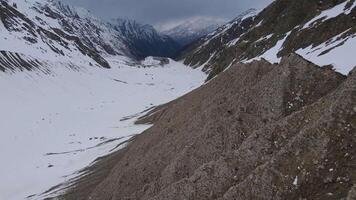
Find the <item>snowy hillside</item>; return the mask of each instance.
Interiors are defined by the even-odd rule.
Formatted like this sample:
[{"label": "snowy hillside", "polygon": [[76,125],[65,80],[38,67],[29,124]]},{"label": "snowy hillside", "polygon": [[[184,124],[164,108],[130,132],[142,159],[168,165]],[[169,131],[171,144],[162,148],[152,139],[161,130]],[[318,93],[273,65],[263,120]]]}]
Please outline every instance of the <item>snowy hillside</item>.
[{"label": "snowy hillside", "polygon": [[188,19],[170,23],[164,24],[160,26],[158,26],[160,30],[162,33],[171,37],[177,41],[182,46],[183,46],[187,45],[204,36],[210,33],[220,26],[221,25],[225,23],[225,21],[226,20],[207,17],[194,17]]},{"label": "snowy hillside", "polygon": [[[110,66],[104,57],[109,56],[122,55],[134,58],[143,58],[148,55],[159,56],[166,56],[170,51],[173,52],[177,49],[174,42],[165,36],[157,34],[152,27],[144,26],[136,26],[130,27],[130,34],[123,30],[124,25],[118,30],[118,24],[112,25],[93,16],[86,10],[72,7],[56,1],[48,0],[2,0],[0,3],[0,10],[2,14],[0,16],[0,50],[2,54],[13,58],[5,58],[6,61],[0,59],[0,69],[3,71],[7,70],[11,71],[15,68],[22,69],[24,64],[30,68],[37,68],[44,65],[47,70],[51,66],[59,64],[68,67],[75,67],[93,65],[109,68]],[[147,44],[156,47],[147,51]],[[141,36],[138,41],[135,36],[134,32]],[[161,50],[160,47],[168,47]],[[145,32],[150,34],[141,34]],[[20,65],[17,63],[24,63]]]},{"label": "snowy hillside", "polygon": [[356,2],[352,0],[330,1],[287,1],[277,0],[260,12],[250,12],[245,16],[241,16],[233,21],[223,26],[216,31],[190,47],[185,54],[185,63],[192,66],[197,65],[205,65],[204,70],[210,74],[209,78],[213,77],[236,62],[247,62],[254,60],[263,58],[273,63],[278,62],[282,56],[295,52],[314,63],[320,65],[331,65],[339,72],[346,74],[355,66],[356,62],[355,57],[351,55],[355,48],[356,44],[355,20],[356,16]]},{"label": "snowy hillside", "polygon": [[109,154],[112,150],[123,147],[118,145],[151,126],[147,125],[133,125],[135,120],[151,108],[174,99],[180,96],[202,84],[205,76],[201,71],[192,69],[179,63],[169,60],[169,64],[162,65],[152,58],[146,59],[143,64],[133,63],[125,57],[119,58],[108,58],[112,69],[104,69],[88,67],[75,71],[58,66],[52,70],[52,75],[47,75],[37,70],[29,72],[18,72],[11,75],[0,73],[0,88],[1,92],[0,115],[1,129],[0,156],[3,163],[0,167],[0,199],[17,200],[33,195],[30,199],[41,199],[51,194],[43,193],[52,187],[65,182],[79,174],[78,170],[87,166],[98,157]]},{"label": "snowy hillside", "polygon": [[[98,65],[106,68],[110,67],[106,60],[102,56],[111,54],[115,55],[126,54],[127,48],[122,44],[122,40],[108,30],[104,30],[106,27],[104,23],[99,21],[85,12],[79,13],[87,18],[81,18],[78,13],[69,7],[65,7],[61,4],[53,1],[41,0],[11,0],[7,1],[1,1],[0,8],[2,13],[1,18],[0,41],[1,45],[0,50],[10,54],[15,53],[30,57],[44,62],[48,65],[60,63],[66,66],[71,66]],[[104,49],[115,49],[113,52]],[[11,62],[16,65],[16,59]]]}]

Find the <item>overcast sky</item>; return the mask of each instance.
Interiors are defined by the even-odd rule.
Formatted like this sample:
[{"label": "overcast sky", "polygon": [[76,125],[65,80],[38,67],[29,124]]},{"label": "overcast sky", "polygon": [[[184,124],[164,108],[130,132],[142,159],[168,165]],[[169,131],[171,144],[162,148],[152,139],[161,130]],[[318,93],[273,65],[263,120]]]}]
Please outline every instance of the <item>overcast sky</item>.
[{"label": "overcast sky", "polygon": [[228,20],[233,18],[242,12],[250,8],[263,8],[274,0],[61,0],[72,5],[86,8],[99,17],[106,19],[110,19],[120,17],[125,17],[138,20],[139,22],[152,24],[155,25],[172,21],[199,16],[203,16],[220,18]]}]

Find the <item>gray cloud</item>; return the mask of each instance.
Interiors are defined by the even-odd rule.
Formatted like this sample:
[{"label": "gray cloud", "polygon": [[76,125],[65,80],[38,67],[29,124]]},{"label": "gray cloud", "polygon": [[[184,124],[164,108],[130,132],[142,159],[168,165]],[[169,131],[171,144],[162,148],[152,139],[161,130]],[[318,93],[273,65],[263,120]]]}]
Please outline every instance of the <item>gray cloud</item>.
[{"label": "gray cloud", "polygon": [[229,19],[231,19],[249,8],[262,8],[274,0],[99,0],[61,0],[72,5],[83,7],[89,9],[92,13],[105,19],[109,19],[119,17],[125,17],[135,19],[141,22],[155,24],[197,16],[205,16]]}]

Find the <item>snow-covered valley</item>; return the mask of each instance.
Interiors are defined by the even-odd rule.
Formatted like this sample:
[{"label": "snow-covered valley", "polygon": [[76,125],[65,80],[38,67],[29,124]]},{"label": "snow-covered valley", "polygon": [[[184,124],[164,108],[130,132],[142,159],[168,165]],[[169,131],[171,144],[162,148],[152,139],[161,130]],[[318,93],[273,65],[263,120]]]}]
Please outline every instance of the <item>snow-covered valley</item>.
[{"label": "snow-covered valley", "polygon": [[[160,31],[149,25],[125,18],[101,19],[84,9],[68,5],[59,0],[0,0],[0,175],[0,200],[38,200],[63,198],[67,200],[155,199],[226,199],[241,199],[254,199],[255,193],[265,198],[274,199],[269,192],[276,189],[287,194],[276,199],[284,199],[293,192],[292,198],[314,199],[314,189],[319,193],[338,194],[338,188],[354,187],[356,196],[356,182],[348,177],[354,172],[342,166],[343,172],[325,182],[325,174],[340,172],[336,167],[355,163],[347,160],[356,151],[344,143],[355,139],[345,134],[353,131],[356,108],[354,104],[355,79],[354,75],[356,38],[356,4],[355,0],[325,1],[307,1],[279,0],[262,10],[250,9],[223,25],[221,19],[196,17],[164,23]],[[266,177],[273,181],[264,181],[265,173],[257,174],[260,178],[246,186],[243,182],[263,165],[274,172]],[[301,174],[304,169],[292,161],[296,159],[317,167],[303,173],[315,175],[315,179]],[[319,125],[331,131],[320,133],[316,140],[303,133],[309,129],[319,132]],[[275,178],[275,158],[281,160],[283,176]],[[293,148],[286,146],[296,141],[295,137],[301,137],[300,144],[311,141],[310,150],[298,144]],[[148,118],[155,118],[154,124],[135,124],[143,116],[151,113]],[[299,152],[314,152],[320,164]],[[337,183],[331,191],[318,183]],[[293,151],[286,159],[278,155],[284,150]],[[338,141],[327,147],[319,142],[323,139],[327,141]],[[151,112],[156,107],[183,96],[175,101]],[[333,166],[323,173],[317,171],[329,165]],[[247,187],[251,197],[241,195]],[[340,115],[341,123],[330,114]],[[273,129],[291,124],[291,128]],[[339,113],[334,104],[345,110]],[[287,135],[277,141],[274,136]],[[326,159],[328,155],[335,155],[336,159]],[[336,132],[345,136],[335,138]],[[334,148],[336,143],[345,145]],[[194,90],[204,84],[203,88]]]},{"label": "snow-covered valley", "polygon": [[0,87],[1,93],[0,108],[1,112],[0,117],[1,130],[0,151],[1,162],[0,169],[0,199],[12,200],[25,199],[42,199],[52,194],[43,193],[52,187],[65,182],[78,175],[77,171],[87,166],[97,158],[109,153],[119,145],[134,135],[140,133],[151,126],[149,125],[134,125],[134,121],[148,109],[174,99],[186,93],[203,84],[206,76],[200,69],[193,69],[171,59],[169,64],[163,66],[150,57],[142,63],[136,63],[127,58],[118,56],[106,59],[110,62],[112,69],[104,69],[96,67],[82,67],[79,71],[59,66],[52,68],[50,74],[44,74],[36,70],[10,73],[0,73]]}]

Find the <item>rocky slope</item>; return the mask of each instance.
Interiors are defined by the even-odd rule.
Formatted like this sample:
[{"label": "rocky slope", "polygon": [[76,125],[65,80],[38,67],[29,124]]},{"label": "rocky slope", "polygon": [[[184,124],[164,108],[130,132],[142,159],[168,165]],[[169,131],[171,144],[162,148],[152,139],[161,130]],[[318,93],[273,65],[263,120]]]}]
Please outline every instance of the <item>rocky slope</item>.
[{"label": "rocky slope", "polygon": [[[328,65],[332,64],[339,72],[346,74],[350,71],[356,62],[355,57],[349,54],[355,47],[355,36],[356,4],[354,0],[304,0],[300,1],[286,0],[277,0],[259,13],[243,15],[223,26],[216,31],[202,39],[190,47],[181,57],[185,59],[185,63],[194,66],[206,65],[204,70],[210,74],[209,78],[213,77],[235,62],[244,61],[244,62],[263,57],[271,62],[279,62],[281,56],[294,52],[319,65]],[[345,61],[345,57],[350,58]]]},{"label": "rocky slope", "polygon": [[356,127],[356,74],[355,69],[346,77],[328,68],[321,68],[296,55],[291,55],[282,59],[281,64],[270,64],[264,60],[243,64],[237,64],[228,69],[202,87],[183,97],[159,108],[140,120],[139,123],[154,122],[154,126],[142,134],[137,136],[123,149],[107,157],[101,159],[88,169],[88,175],[80,179],[62,198],[67,199],[98,199],[102,200],[123,199],[203,199],[334,199],[354,199],[356,183],[355,171],[356,157],[355,137]]}]

